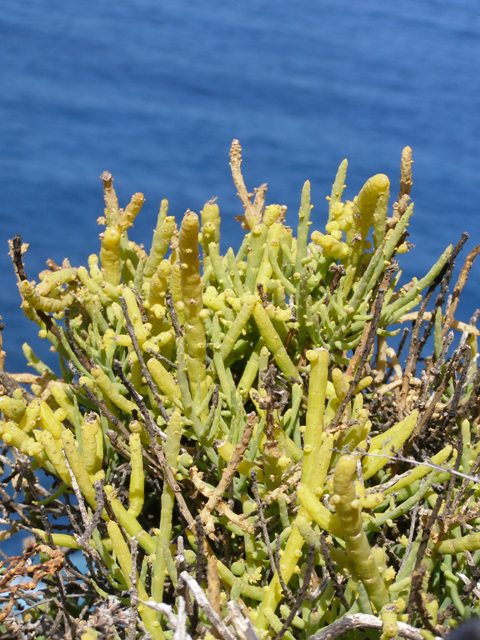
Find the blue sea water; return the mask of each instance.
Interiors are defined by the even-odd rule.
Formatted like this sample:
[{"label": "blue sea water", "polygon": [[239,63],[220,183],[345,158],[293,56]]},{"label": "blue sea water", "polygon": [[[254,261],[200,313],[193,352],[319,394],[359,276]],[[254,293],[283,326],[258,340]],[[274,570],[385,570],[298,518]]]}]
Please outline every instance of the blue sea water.
[{"label": "blue sea water", "polygon": [[[5,338],[10,370],[23,369],[22,341],[35,341],[35,332],[22,317],[12,270],[7,254],[7,239],[18,233],[31,245],[26,259],[29,276],[33,279],[49,256],[60,262],[66,255],[76,265],[98,248],[96,220],[103,208],[99,174],[105,169],[112,171],[123,203],[137,190],[146,194],[147,203],[133,230],[135,238],[148,244],[161,197],[169,198],[172,212],[179,216],[188,208],[198,210],[207,199],[217,195],[223,214],[223,244],[239,245],[240,229],[234,219],[241,209],[230,179],[227,155],[232,138],[240,138],[244,149],[244,167],[249,187],[268,181],[270,201],[288,204],[292,222],[304,179],[311,179],[317,224],[325,222],[325,200],[340,159],[349,157],[348,195],[353,196],[367,177],[379,171],[391,175],[395,193],[400,151],[407,143],[413,147],[416,209],[411,238],[418,247],[404,262],[407,274],[426,271],[447,244],[456,241],[463,229],[471,233],[470,248],[480,238],[480,10],[477,0],[374,1],[324,0],[243,0],[239,2],[194,0],[76,1],[3,0],[0,15],[0,207],[0,311],[6,322]],[[466,318],[480,305],[478,264],[466,291],[461,310]]]}]

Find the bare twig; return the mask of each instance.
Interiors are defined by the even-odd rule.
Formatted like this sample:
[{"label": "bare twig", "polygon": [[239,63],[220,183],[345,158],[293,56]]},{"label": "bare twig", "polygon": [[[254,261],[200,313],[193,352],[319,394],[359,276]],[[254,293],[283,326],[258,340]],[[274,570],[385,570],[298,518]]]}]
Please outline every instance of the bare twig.
[{"label": "bare twig", "polygon": [[281,628],[276,635],[274,640],[281,640],[289,629],[292,622],[307,596],[314,567],[314,555],[315,549],[313,545],[310,545],[308,549],[306,569],[302,585],[298,592],[292,605],[290,611]]},{"label": "bare twig", "polygon": [[72,469],[67,457],[64,453],[64,461],[70,475],[73,490],[78,503],[79,510],[82,518],[83,523],[85,528],[88,528],[90,524],[90,520],[88,516],[87,511],[86,504],[74,473]]},{"label": "bare twig", "polygon": [[212,625],[219,637],[225,640],[237,640],[230,630],[226,626],[212,607],[206,595],[196,580],[185,571],[183,571],[179,577],[187,586],[201,610],[202,610]]},{"label": "bare twig", "polygon": [[448,306],[443,331],[443,336],[449,330],[453,321],[454,315],[458,305],[461,293],[466,283],[475,258],[480,254],[480,245],[477,245],[468,255],[462,268],[459,277],[455,286],[450,304]]},{"label": "bare twig", "polygon": [[135,640],[136,636],[137,622],[138,593],[137,588],[137,568],[138,546],[137,538],[132,537],[129,542],[132,562],[130,576],[131,585],[130,590],[130,621],[127,632],[127,636],[128,640]]},{"label": "bare twig", "polygon": [[267,551],[272,571],[277,573],[283,595],[291,605],[294,601],[294,597],[288,586],[284,581],[279,560],[279,554],[274,554],[272,550],[271,544],[264,513],[261,499],[259,493],[256,475],[255,471],[251,471],[250,475],[252,484],[252,489],[257,506],[259,519],[258,520],[261,528],[264,541]]},{"label": "bare twig", "polygon": [[83,534],[78,539],[78,543],[82,546],[86,546],[93,532],[98,526],[101,520],[105,502],[102,483],[100,481],[96,481],[94,485],[95,489],[95,498],[96,506],[95,511],[92,517],[86,525]]},{"label": "bare twig", "polygon": [[424,601],[422,597],[422,587],[424,583],[424,579],[427,569],[423,562],[431,535],[432,529],[436,522],[441,507],[443,502],[443,497],[441,493],[438,497],[425,525],[419,547],[417,551],[414,570],[412,576],[412,583],[409,598],[409,619],[411,618],[412,608],[413,604],[420,615],[421,621],[426,629],[436,635],[437,630],[432,623],[430,614],[426,609]]},{"label": "bare twig", "polygon": [[248,415],[241,441],[236,447],[227,465],[223,471],[219,482],[209,499],[203,508],[200,515],[202,522],[206,523],[212,511],[221,499],[223,495],[230,485],[237,471],[239,465],[247,448],[251,438],[256,421],[256,414],[252,412]]},{"label": "bare twig", "polygon": [[[346,615],[310,637],[308,640],[333,640],[341,636],[350,630],[363,628],[382,629],[383,623],[381,619],[373,615],[360,613],[354,614]],[[398,622],[398,636],[411,640],[423,640],[423,636],[420,630],[408,624],[402,622]],[[435,636],[434,640],[442,640],[440,636]]]},{"label": "bare twig", "polygon": [[[185,601],[181,596],[177,596],[177,604],[178,618],[173,611],[172,606],[162,603],[158,603],[152,600],[144,601],[140,601],[140,603],[166,616],[169,625],[172,630],[176,631],[179,626],[179,618],[182,618],[182,606],[184,615],[185,611]],[[191,640],[191,638],[184,627],[181,631],[185,632],[180,637],[184,640]],[[186,623],[186,616],[183,615],[183,622]]]},{"label": "bare twig", "polygon": [[177,626],[175,630],[174,639],[172,640],[190,640],[190,636],[187,632],[186,628],[187,624],[186,606],[185,599],[181,596],[178,597],[177,618]]},{"label": "bare twig", "polygon": [[164,453],[161,447],[157,442],[158,428],[147,407],[142,397],[128,379],[123,372],[120,362],[116,360],[113,363],[114,372],[120,377],[137,405],[144,420],[146,429],[149,434],[152,448],[162,469],[165,479],[175,496],[180,511],[183,517],[189,526],[194,526],[194,519],[186,503],[178,483],[175,479],[173,472],[167,461]]},{"label": "bare twig", "polygon": [[373,317],[371,321],[366,325],[366,329],[359,345],[349,365],[349,370],[352,374],[354,370],[355,372],[345,396],[340,404],[334,417],[328,428],[331,431],[335,431],[342,418],[344,412],[349,403],[354,395],[355,389],[362,376],[363,370],[371,351],[379,323],[384,298],[394,272],[397,267],[394,264],[386,269],[383,279],[380,285],[374,302]]},{"label": "bare twig", "polygon": [[170,317],[175,334],[177,338],[183,336],[183,331],[178,320],[177,314],[174,305],[172,295],[169,291],[165,295],[165,299],[166,307],[170,316]]},{"label": "bare twig", "polygon": [[349,606],[347,602],[340,582],[337,576],[337,572],[335,566],[330,557],[328,545],[324,535],[320,535],[320,543],[323,559],[324,559],[326,572],[331,581],[336,595],[346,610],[348,610]]},{"label": "bare twig", "polygon": [[239,637],[239,640],[259,640],[258,636],[255,631],[248,617],[243,614],[238,604],[234,601],[230,601],[226,604],[231,616],[232,623]]},{"label": "bare twig", "polygon": [[265,204],[265,197],[267,189],[267,185],[263,184],[256,189],[253,204],[251,200],[252,196],[247,190],[241,169],[242,159],[242,150],[239,140],[233,139],[230,150],[230,167],[234,184],[237,190],[237,194],[244,208],[245,214],[242,218],[245,227],[249,229],[261,222],[263,211]]}]

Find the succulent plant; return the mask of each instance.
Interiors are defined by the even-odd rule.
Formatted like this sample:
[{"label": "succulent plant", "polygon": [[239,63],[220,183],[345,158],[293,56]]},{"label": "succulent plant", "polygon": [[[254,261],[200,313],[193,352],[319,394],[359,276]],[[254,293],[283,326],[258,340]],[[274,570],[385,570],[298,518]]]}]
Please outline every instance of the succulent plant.
[{"label": "succulent plant", "polygon": [[[87,266],[49,263],[36,282],[27,278],[24,261],[27,246],[17,237],[10,244],[24,311],[59,358],[56,372],[24,345],[25,357],[36,375],[1,373],[0,436],[5,446],[3,463],[12,467],[4,512],[14,511],[12,496],[20,505],[10,533],[21,527],[35,534],[37,542],[27,553],[39,556],[40,577],[28,614],[21,611],[26,592],[7,581],[8,606],[3,614],[4,638],[23,622],[39,636],[57,609],[36,602],[39,592],[65,608],[58,637],[107,638],[168,637],[281,638],[332,638],[357,628],[355,637],[435,637],[479,610],[477,583],[480,557],[479,460],[478,314],[468,323],[454,319],[459,299],[480,246],[471,251],[449,296],[454,263],[466,239],[447,247],[428,273],[401,286],[397,256],[409,250],[408,225],[413,212],[410,148],[403,149],[399,195],[389,211],[390,180],[383,174],[370,177],[353,200],[342,201],[348,162],[342,161],[332,187],[324,231],[314,230],[309,181],[302,188],[296,234],[285,223],[285,206],[266,203],[266,185],[249,192],[242,177],[240,143],[233,141],[230,158],[233,180],[244,210],[240,220],[245,234],[239,249],[220,252],[220,206],[212,199],[198,214],[187,210],[179,226],[163,200],[149,253],[127,236],[145,200],[138,193],[121,209],[110,173],[102,174],[105,202],[99,255],[90,255]],[[69,584],[84,591],[67,602]]]}]

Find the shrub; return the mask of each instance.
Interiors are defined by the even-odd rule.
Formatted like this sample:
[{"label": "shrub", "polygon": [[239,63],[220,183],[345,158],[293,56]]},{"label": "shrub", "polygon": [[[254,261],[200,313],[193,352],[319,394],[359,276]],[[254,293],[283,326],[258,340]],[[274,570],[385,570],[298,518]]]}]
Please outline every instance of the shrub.
[{"label": "shrub", "polygon": [[26,343],[23,353],[36,374],[1,374],[0,435],[4,444],[4,539],[23,528],[35,537],[22,555],[4,561],[1,577],[3,637],[154,638],[275,638],[392,637],[433,638],[477,612],[480,547],[478,494],[480,377],[477,358],[477,315],[468,324],[455,319],[458,302],[479,247],[470,252],[452,289],[453,265],[467,237],[446,249],[428,273],[401,286],[397,256],[411,249],[407,232],[411,214],[411,149],[403,150],[399,194],[389,213],[389,180],[383,173],[370,177],[353,200],[342,201],[348,162],[341,162],[328,202],[328,216],[324,231],[312,230],[310,183],[302,189],[296,234],[285,224],[285,206],[265,203],[266,184],[249,193],[241,173],[241,147],[234,140],[230,158],[233,180],[245,212],[239,219],[245,234],[239,250],[220,251],[220,211],[214,199],[199,214],[187,211],[178,227],[163,200],[149,253],[127,236],[145,200],[138,192],[122,210],[109,173],[102,174],[105,202],[99,255],[90,255],[87,267],[49,261],[37,282],[29,279],[23,262],[27,246],[16,236],[10,246],[25,314],[40,327],[39,334],[58,355],[58,371],[51,370]]}]

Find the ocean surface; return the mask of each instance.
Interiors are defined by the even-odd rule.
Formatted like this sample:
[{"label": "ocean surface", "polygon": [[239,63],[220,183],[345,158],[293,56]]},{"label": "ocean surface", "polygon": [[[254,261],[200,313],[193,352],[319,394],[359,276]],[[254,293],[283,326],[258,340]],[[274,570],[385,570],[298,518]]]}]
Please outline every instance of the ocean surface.
[{"label": "ocean surface", "polygon": [[[403,261],[406,277],[425,272],[449,242],[455,242],[463,230],[470,232],[470,249],[480,239],[480,6],[477,0],[372,1],[322,0],[245,0],[241,2],[182,0],[89,1],[63,0],[2,0],[0,19],[0,210],[0,311],[6,323],[5,338],[9,370],[23,369],[22,342],[28,339],[39,350],[35,329],[22,317],[12,268],[7,253],[7,240],[18,233],[30,246],[26,261],[29,278],[34,278],[48,257],[80,264],[98,247],[97,217],[102,214],[101,171],[111,170],[123,204],[135,190],[146,194],[146,204],[132,235],[148,245],[161,197],[169,198],[171,211],[180,217],[187,207],[198,211],[206,200],[217,195],[223,214],[223,245],[238,245],[242,233],[234,218],[241,210],[229,175],[228,152],[232,138],[240,138],[244,151],[244,169],[249,187],[268,181],[270,202],[286,203],[293,223],[303,180],[310,178],[318,225],[325,222],[325,200],[339,162],[346,156],[350,163],[347,195],[353,196],[370,175],[383,171],[391,177],[395,194],[401,148],[408,144],[414,148],[414,198],[417,205],[410,236],[417,249]],[[476,265],[461,306],[461,315],[467,318],[480,303],[480,267]]]}]

